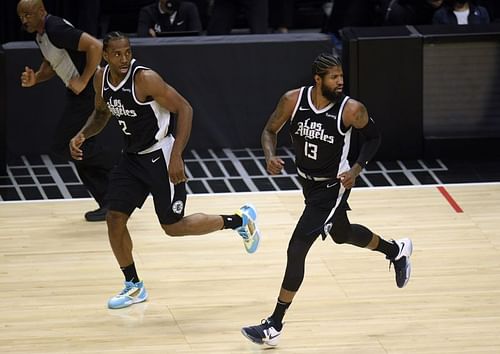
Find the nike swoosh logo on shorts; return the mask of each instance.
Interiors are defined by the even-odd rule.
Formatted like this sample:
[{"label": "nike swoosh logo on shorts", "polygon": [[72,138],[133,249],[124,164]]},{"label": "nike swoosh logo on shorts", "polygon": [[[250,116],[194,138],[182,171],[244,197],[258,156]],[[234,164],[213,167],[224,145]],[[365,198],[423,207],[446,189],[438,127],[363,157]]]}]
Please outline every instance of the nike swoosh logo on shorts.
[{"label": "nike swoosh logo on shorts", "polygon": [[152,159],[152,163],[154,163],[160,159],[160,156]]},{"label": "nike swoosh logo on shorts", "polygon": [[338,184],[338,182],[336,182],[332,184],[327,184],[326,186],[327,188],[331,188]]}]

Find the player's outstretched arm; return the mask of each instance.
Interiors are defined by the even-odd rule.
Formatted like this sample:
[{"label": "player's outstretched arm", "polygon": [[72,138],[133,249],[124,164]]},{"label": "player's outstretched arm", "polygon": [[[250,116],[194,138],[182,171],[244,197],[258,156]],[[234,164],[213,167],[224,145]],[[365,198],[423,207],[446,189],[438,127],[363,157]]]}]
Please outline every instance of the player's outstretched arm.
[{"label": "player's outstretched arm", "polygon": [[281,173],[284,165],[284,161],[276,156],[277,137],[278,133],[284,125],[291,117],[298,98],[299,90],[295,90],[289,91],[282,96],[275,109],[268,120],[261,135],[261,143],[266,159],[267,170],[270,174],[275,175]]}]

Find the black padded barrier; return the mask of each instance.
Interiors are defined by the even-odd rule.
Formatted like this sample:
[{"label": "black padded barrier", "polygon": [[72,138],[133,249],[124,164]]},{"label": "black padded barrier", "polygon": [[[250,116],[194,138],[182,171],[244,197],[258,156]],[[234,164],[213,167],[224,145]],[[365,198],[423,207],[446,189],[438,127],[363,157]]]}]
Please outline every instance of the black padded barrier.
[{"label": "black padded barrier", "polygon": [[[383,138],[381,148],[376,159],[410,159],[426,157],[452,157],[461,158],[467,156],[481,157],[500,156],[500,151],[495,148],[500,142],[500,37],[500,24],[494,23],[487,25],[455,26],[421,26],[350,28],[343,29],[343,59],[345,63],[347,83],[346,91],[366,104],[370,113],[381,127]],[[354,153],[359,143],[359,137],[355,135],[353,139]]]},{"label": "black padded barrier", "polygon": [[[422,156],[423,148],[422,117],[422,66],[421,39],[419,35],[411,32],[407,27],[372,27],[370,28],[348,28],[343,31],[344,47],[344,60],[346,64],[346,90],[352,96],[365,104],[369,114],[375,121],[382,134],[382,143],[375,159],[389,160],[418,158]],[[352,143],[353,148],[351,152],[356,154],[361,140],[358,134],[353,134]]]},{"label": "black padded barrier", "polygon": [[[262,128],[283,93],[290,89],[311,83],[311,62],[321,52],[331,52],[333,47],[329,36],[317,33],[283,34],[158,38],[131,38],[134,56],[145,65],[155,70],[170,84],[189,100],[194,109],[193,128],[188,149],[259,147]],[[21,88],[20,76],[25,64],[37,69],[41,61],[41,55],[34,42],[12,42],[3,45],[3,64],[0,69],[5,78],[6,91],[2,94],[2,123],[7,126],[6,143],[9,156],[49,153],[51,135],[61,112],[65,89],[61,81],[55,78],[32,88]],[[116,130],[109,136],[115,140]]]}]

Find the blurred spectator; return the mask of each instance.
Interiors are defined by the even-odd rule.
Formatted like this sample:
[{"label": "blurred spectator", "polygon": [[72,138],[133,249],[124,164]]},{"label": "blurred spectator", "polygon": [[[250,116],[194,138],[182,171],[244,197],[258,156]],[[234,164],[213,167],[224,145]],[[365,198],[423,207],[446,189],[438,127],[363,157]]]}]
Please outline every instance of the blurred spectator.
[{"label": "blurred spectator", "polygon": [[332,10],[330,15],[326,22],[326,24],[322,31],[327,33],[331,33],[338,36],[338,31],[343,27],[366,26],[372,26],[375,22],[375,2],[372,0],[334,0]]},{"label": "blurred spectator", "polygon": [[233,27],[237,17],[242,10],[244,12],[251,34],[263,34],[267,33],[268,27],[268,0],[214,0],[214,3],[211,17],[208,24],[207,33],[209,35],[225,35],[230,33]]},{"label": "blurred spectator", "polygon": [[202,28],[198,10],[195,4],[187,1],[177,0],[159,0],[153,4],[141,8],[138,21],[137,34],[140,37],[148,37],[146,36],[156,37],[157,33],[166,32],[194,31],[201,32]]},{"label": "blurred spectator", "polygon": [[288,31],[292,26],[292,19],[293,19],[295,0],[269,0],[269,23],[271,28],[273,32],[280,33],[288,33]]},{"label": "blurred spectator", "polygon": [[487,9],[489,13],[489,15],[491,22],[499,22],[500,20],[500,1],[498,0],[480,0],[479,4]]},{"label": "blurred spectator", "polygon": [[440,8],[441,8],[443,4],[443,0],[412,0],[417,3],[416,12],[417,15],[415,24],[421,25],[422,24],[432,24],[432,20],[435,12]]},{"label": "blurred spectator", "polygon": [[380,24],[387,25],[414,25],[431,24],[434,13],[443,5],[443,0],[381,0],[380,8],[382,9]]},{"label": "blurred spectator", "polygon": [[489,14],[485,8],[476,4],[472,1],[466,0],[448,0],[434,15],[433,20],[433,24],[456,24],[460,25],[473,24],[485,24],[490,22]]}]

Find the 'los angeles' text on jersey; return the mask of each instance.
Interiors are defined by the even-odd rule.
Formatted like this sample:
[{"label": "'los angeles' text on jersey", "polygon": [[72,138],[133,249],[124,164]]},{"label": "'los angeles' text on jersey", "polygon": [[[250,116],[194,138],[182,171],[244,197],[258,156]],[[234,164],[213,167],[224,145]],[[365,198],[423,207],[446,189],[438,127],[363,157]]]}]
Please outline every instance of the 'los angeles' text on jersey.
[{"label": "'los angeles' text on jersey", "polygon": [[310,139],[318,139],[324,141],[333,145],[335,137],[333,135],[329,135],[325,133],[325,129],[323,127],[323,123],[320,123],[313,121],[309,118],[304,122],[297,122],[298,127],[294,134]]},{"label": "'los angeles' text on jersey", "polygon": [[339,171],[344,171],[350,168],[347,160],[347,156],[349,148],[351,128],[346,129],[342,121],[342,114],[345,103],[349,100],[348,96],[342,95],[337,102],[331,104],[320,110],[316,109],[312,102],[311,95],[312,91],[312,87],[302,87],[293,113],[289,129],[296,155],[296,165],[298,169],[309,176],[318,177],[336,177]]},{"label": "'los angeles' text on jersey", "polygon": [[170,127],[171,113],[151,98],[144,102],[139,101],[135,94],[135,75],[141,70],[149,70],[149,68],[139,65],[134,58],[131,62],[129,70],[123,80],[116,86],[112,85],[109,78],[109,66],[104,67],[103,82],[101,93],[111,113],[117,120],[121,128],[125,138],[125,152],[132,153],[144,153],[158,149],[158,148],[170,133],[171,125]]},{"label": "'los angeles' text on jersey", "polygon": [[113,116],[117,118],[119,118],[123,116],[132,117],[136,117],[137,113],[133,110],[129,110],[125,108],[120,99],[112,99],[110,98],[106,103],[109,109]]}]

